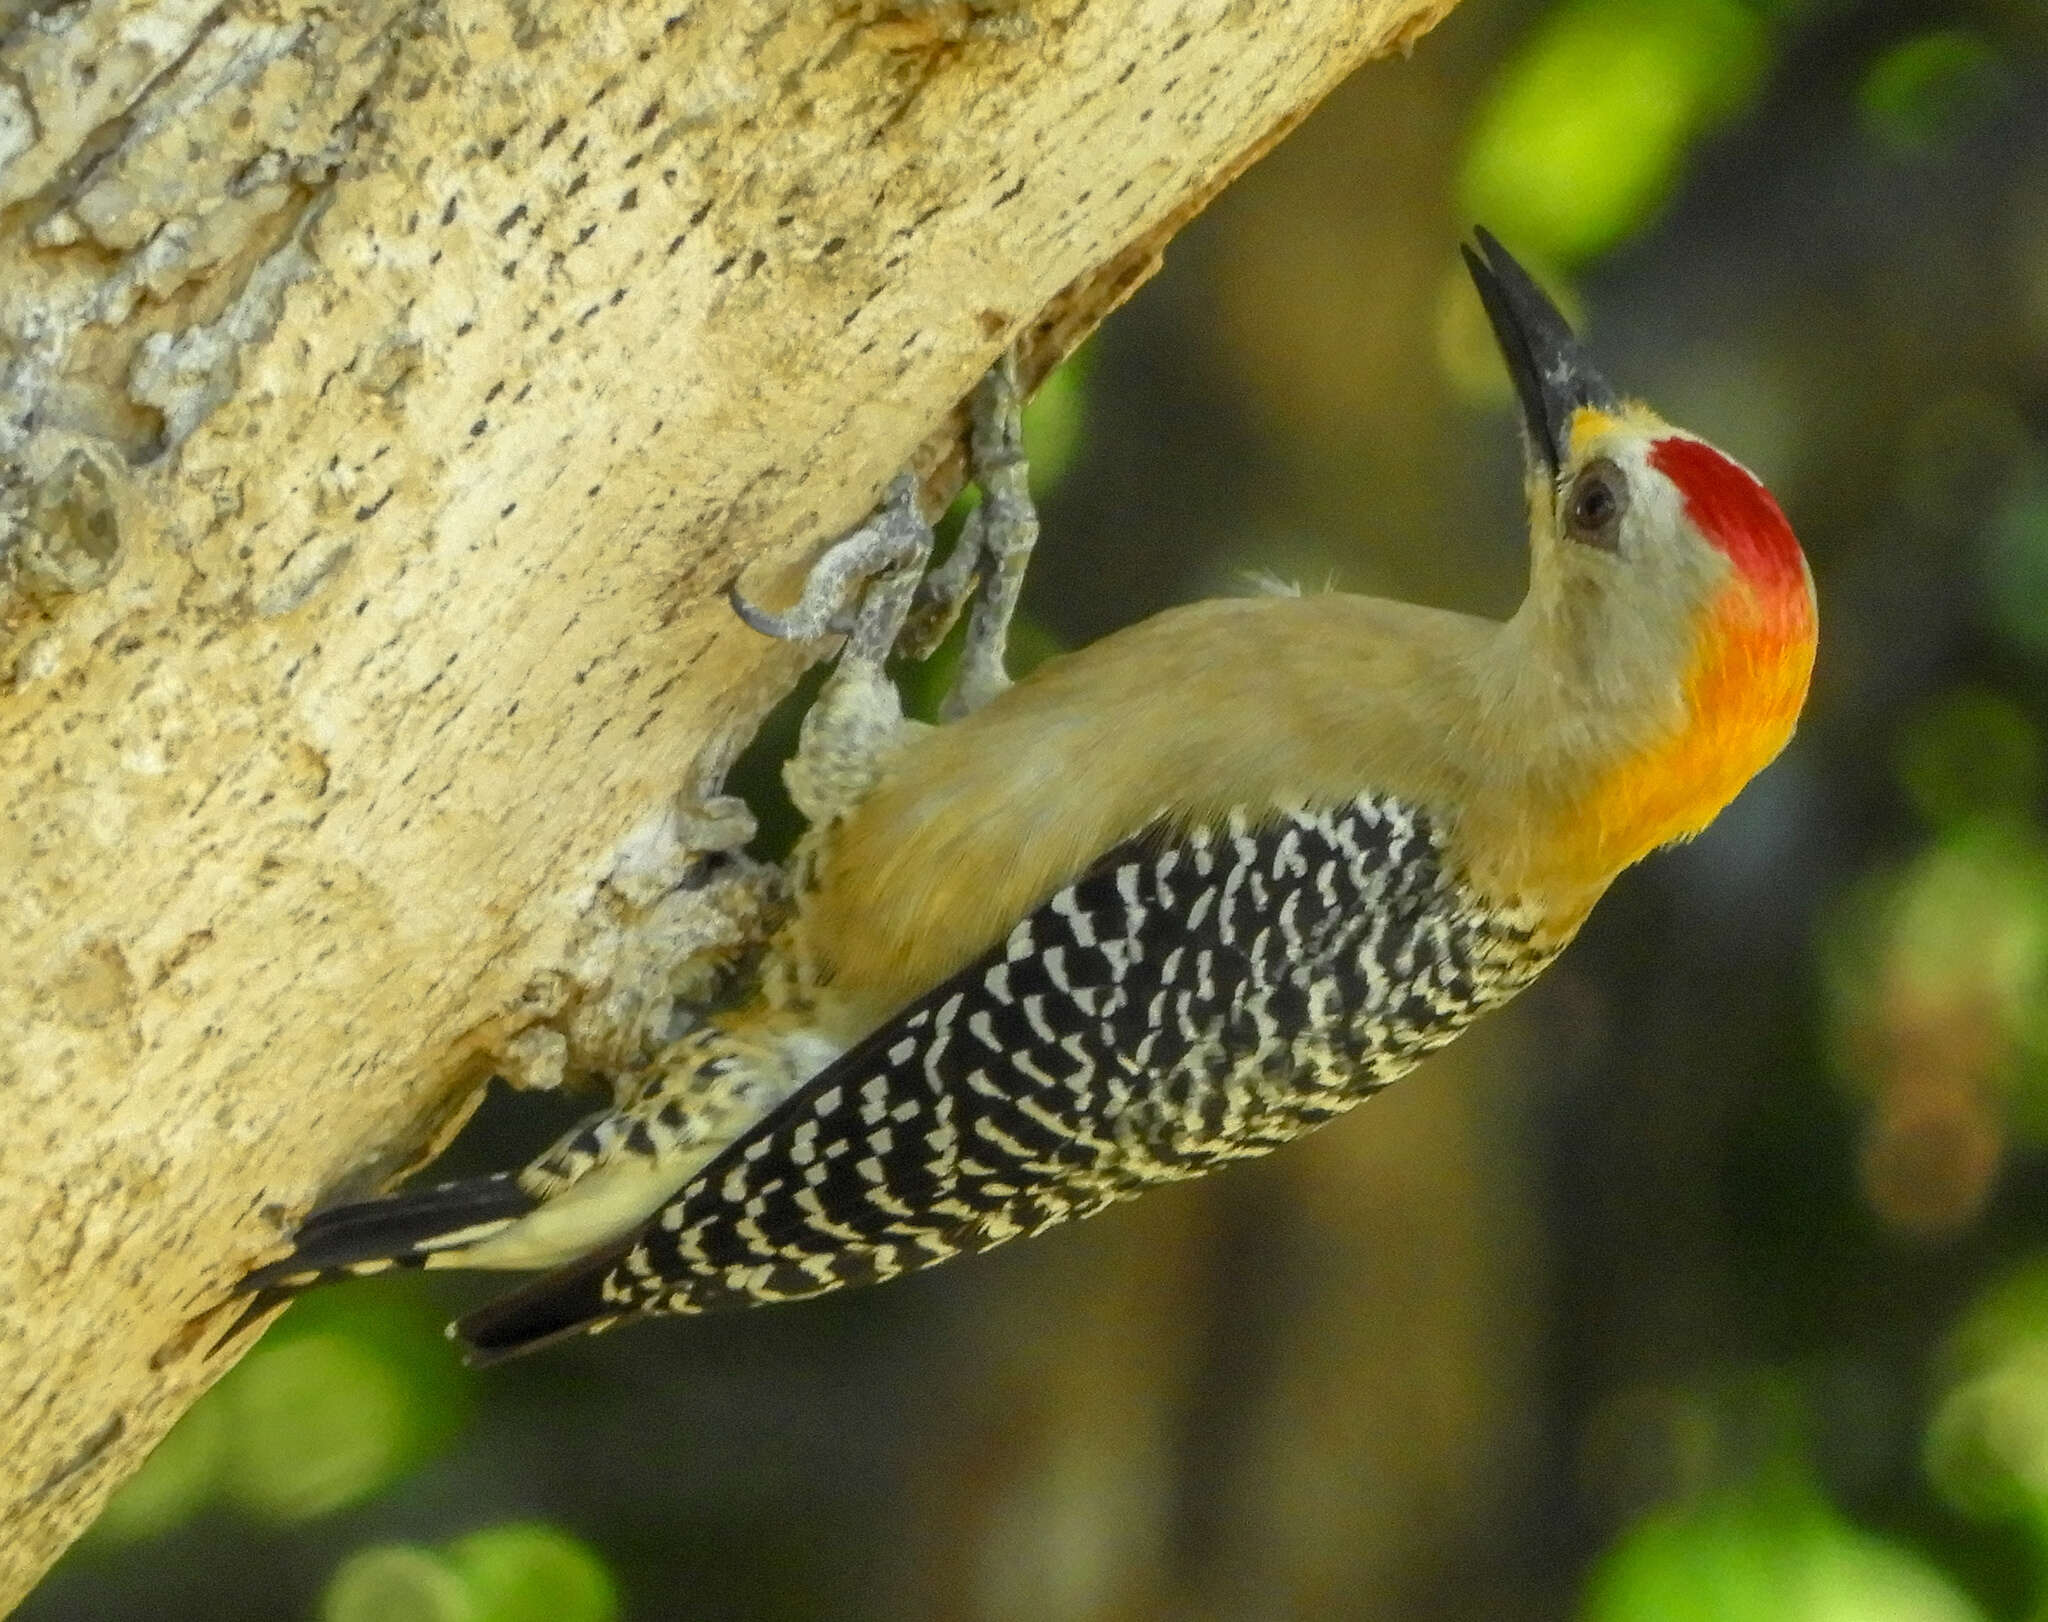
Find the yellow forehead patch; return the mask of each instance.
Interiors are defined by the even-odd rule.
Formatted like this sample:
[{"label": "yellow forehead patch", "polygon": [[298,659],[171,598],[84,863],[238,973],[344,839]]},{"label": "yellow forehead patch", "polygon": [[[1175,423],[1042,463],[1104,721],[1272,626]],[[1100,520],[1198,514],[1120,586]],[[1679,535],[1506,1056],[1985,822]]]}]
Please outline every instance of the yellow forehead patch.
[{"label": "yellow forehead patch", "polygon": [[1620,426],[1621,418],[1593,406],[1581,406],[1574,411],[1569,426],[1569,453],[1574,463],[1582,457],[1588,444],[1594,439]]}]

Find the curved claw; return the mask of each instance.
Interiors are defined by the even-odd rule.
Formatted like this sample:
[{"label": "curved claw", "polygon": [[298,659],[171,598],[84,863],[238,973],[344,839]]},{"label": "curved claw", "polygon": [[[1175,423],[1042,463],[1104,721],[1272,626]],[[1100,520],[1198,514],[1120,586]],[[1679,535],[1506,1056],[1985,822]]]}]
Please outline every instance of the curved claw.
[{"label": "curved claw", "polygon": [[870,520],[829,547],[812,568],[797,602],[783,614],[762,609],[740,593],[736,579],[725,590],[736,615],[754,630],[784,641],[809,641],[832,634],[852,634],[860,628],[859,607],[876,581],[906,567],[920,569],[930,547],[930,531],[917,508],[917,480],[906,473],[892,481],[884,504]]},{"label": "curved claw", "polygon": [[793,641],[809,640],[826,635],[844,635],[851,629],[851,618],[844,605],[827,612],[821,624],[814,625],[806,615],[806,604],[802,601],[787,614],[778,614],[760,607],[743,594],[737,577],[723,588],[729,604],[737,617],[751,629],[778,640]]},{"label": "curved claw", "polygon": [[738,618],[750,628],[762,634],[779,639],[788,639],[790,634],[783,618],[753,604],[741,591],[739,579],[736,575],[724,588],[728,603]]}]

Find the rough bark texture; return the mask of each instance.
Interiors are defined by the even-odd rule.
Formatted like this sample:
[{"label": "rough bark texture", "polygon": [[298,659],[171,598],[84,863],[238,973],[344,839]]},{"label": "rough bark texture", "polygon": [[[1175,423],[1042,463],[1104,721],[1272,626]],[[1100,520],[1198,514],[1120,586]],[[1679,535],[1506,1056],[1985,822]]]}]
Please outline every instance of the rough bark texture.
[{"label": "rough bark texture", "polygon": [[747,932],[746,894],[676,888],[710,830],[679,807],[710,785],[799,661],[737,626],[717,589],[752,559],[787,565],[859,515],[917,446],[943,482],[951,407],[1013,334],[1041,372],[1145,277],[1170,232],[1359,61],[1414,38],[1448,0],[1048,0],[1042,4],[470,0],[319,7],[299,0],[0,0],[0,1109],[0,1609],[15,1602],[235,1350],[209,1355],[223,1292],[324,1189],[385,1174],[429,1145],[493,1068],[536,1081],[631,1054],[680,987],[667,965]]}]

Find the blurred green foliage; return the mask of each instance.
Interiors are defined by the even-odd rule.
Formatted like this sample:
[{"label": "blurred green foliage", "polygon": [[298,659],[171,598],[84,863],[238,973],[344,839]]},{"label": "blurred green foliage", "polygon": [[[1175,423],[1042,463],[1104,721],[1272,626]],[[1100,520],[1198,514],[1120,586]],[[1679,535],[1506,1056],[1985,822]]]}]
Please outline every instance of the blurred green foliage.
[{"label": "blurred green foliage", "polygon": [[2048,1257],[2037,1258],[1993,1286],[1964,1314],[1942,1355],[1943,1385],[1926,1435],[1928,1469],[1943,1495],[1965,1514],[2000,1519],[2024,1519],[2035,1536],[2048,1540]]},{"label": "blurred green foliage", "polygon": [[320,1622],[477,1622],[477,1609],[468,1587],[449,1561],[426,1549],[403,1545],[381,1545],[364,1549],[349,1558],[336,1573],[321,1599]]},{"label": "blurred green foliage", "polygon": [[2048,456],[2037,454],[2022,461],[1985,532],[1984,583],[1994,627],[2011,645],[2035,658],[2048,658]]},{"label": "blurred green foliage", "polygon": [[1949,828],[1980,818],[2025,822],[2039,805],[2048,782],[2048,763],[2039,731],[2023,707],[2009,695],[1982,689],[1965,689],[1939,695],[1909,714],[1901,730],[1897,766],[1900,781],[1915,809],[1935,828]]},{"label": "blurred green foliage", "polygon": [[548,1524],[522,1523],[490,1528],[464,1537],[442,1551],[401,1544],[377,1545],[356,1552],[335,1572],[320,1600],[320,1622],[616,1622],[620,1614],[615,1584],[601,1560],[584,1544]]},{"label": "blurred green foliage", "polygon": [[1791,1471],[1780,1471],[1750,1490],[1719,1493],[1683,1509],[1659,1511],[1640,1521],[1596,1568],[1581,1616],[1583,1622],[1982,1622],[1979,1610],[1930,1564],[1908,1550],[1856,1528]]},{"label": "blurred green foliage", "polygon": [[1567,0],[1548,14],[1506,63],[1481,109],[1467,149],[1459,187],[1460,207],[1537,263],[1572,264],[1599,253],[1645,225],[1677,185],[1691,144],[1751,101],[1768,58],[1764,21],[1738,0]]},{"label": "blurred green foliage", "polygon": [[[2007,1131],[2048,1143],[2048,840],[2030,823],[2005,817],[1958,822],[1902,867],[1868,874],[1846,897],[1824,933],[1822,955],[1838,1065],[1866,1095],[1902,1097],[1924,1112],[1948,1106],[1966,1116],[1997,1110],[1982,1126],[1995,1137]],[[1995,785],[2009,761],[1985,774]],[[1963,1177],[1966,1167],[1936,1168]]]},{"label": "blurred green foliage", "polygon": [[477,1622],[615,1622],[619,1612],[616,1588],[605,1566],[586,1545],[545,1524],[519,1524],[492,1528],[469,1535],[451,1546],[450,1557],[475,1602]]},{"label": "blurred green foliage", "polygon": [[92,1531],[94,1542],[111,1543],[158,1535],[218,1500],[261,1520],[288,1521],[318,1516],[372,1496],[448,1445],[459,1434],[473,1402],[473,1388],[441,1331],[441,1317],[410,1280],[382,1280],[348,1292],[314,1293],[291,1305],[253,1350],[192,1408],[112,1501]]},{"label": "blurred green foliage", "polygon": [[1950,143],[1980,124],[2015,92],[2011,75],[1994,44],[1972,28],[1951,27],[1918,34],[1892,47],[1872,63],[1859,90],[1859,108],[1865,130],[1877,141],[1900,152],[1920,154]]},{"label": "blurred green foliage", "polygon": [[1050,493],[1071,468],[1083,445],[1087,419],[1087,394],[1093,351],[1085,344],[1044,379],[1024,408],[1023,423],[1033,495],[1041,498]]},{"label": "blurred green foliage", "polygon": [[1959,824],[1898,871],[1872,874],[1844,906],[1841,924],[1832,934],[1830,983],[1838,1013],[1853,1033],[1888,1019],[1965,1017],[1981,1029],[2002,1031],[2032,1050],[2031,1029],[2045,1013],[2042,995],[2048,986],[2048,852],[2028,827],[1990,820]]},{"label": "blurred green foliage", "polygon": [[88,1533],[88,1545],[106,1546],[156,1537],[183,1523],[218,1494],[234,1442],[228,1404],[209,1391],[163,1439],[140,1470],[115,1494]]}]

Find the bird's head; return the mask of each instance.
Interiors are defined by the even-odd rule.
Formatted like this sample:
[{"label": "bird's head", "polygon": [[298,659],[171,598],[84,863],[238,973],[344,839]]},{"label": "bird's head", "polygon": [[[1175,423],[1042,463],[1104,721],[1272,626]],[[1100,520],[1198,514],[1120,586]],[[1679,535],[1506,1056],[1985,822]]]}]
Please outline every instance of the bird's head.
[{"label": "bird's head", "polygon": [[1789,739],[1806,693],[1815,650],[1816,612],[1806,560],[1777,502],[1748,469],[1639,403],[1620,398],[1592,365],[1558,309],[1496,239],[1482,229],[1466,258],[1512,377],[1522,412],[1531,512],[1532,560],[1529,596],[1513,622],[1517,724],[1548,726],[1557,740],[1553,770],[1590,868],[1613,872],[1657,846],[1699,831]]}]

